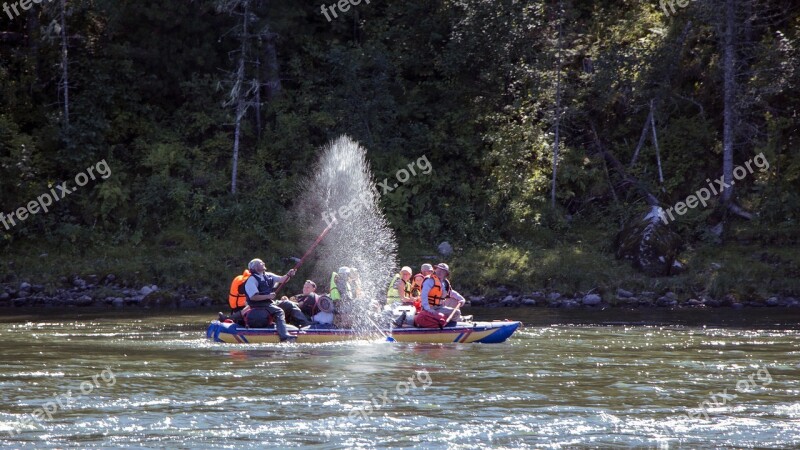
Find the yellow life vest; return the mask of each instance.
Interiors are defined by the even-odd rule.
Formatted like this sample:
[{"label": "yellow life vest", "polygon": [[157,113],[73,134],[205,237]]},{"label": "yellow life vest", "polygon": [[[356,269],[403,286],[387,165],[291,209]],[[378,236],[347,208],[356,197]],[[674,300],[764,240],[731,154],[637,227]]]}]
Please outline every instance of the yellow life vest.
[{"label": "yellow life vest", "polygon": [[[402,301],[402,299],[399,295],[398,291],[395,286],[396,286],[398,280],[402,280],[401,276],[398,272],[393,278],[391,282],[387,291],[387,304],[391,304]],[[411,284],[407,281],[403,280],[404,284],[404,291],[407,296],[411,296]]]},{"label": "yellow life vest", "polygon": [[332,274],[330,280],[330,292],[329,297],[334,301],[338,301],[341,297],[338,287],[336,286],[336,282],[337,272],[332,272]]}]

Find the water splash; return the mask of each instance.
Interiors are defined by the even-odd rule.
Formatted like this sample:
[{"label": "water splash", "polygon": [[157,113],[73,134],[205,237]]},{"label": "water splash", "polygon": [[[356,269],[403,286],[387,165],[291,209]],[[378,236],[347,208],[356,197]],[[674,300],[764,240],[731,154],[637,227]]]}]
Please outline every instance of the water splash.
[{"label": "water splash", "polygon": [[[305,224],[314,232],[320,232],[332,222],[334,226],[315,252],[313,273],[319,287],[318,292],[328,292],[331,273],[344,266],[357,268],[360,275],[362,295],[356,302],[356,310],[365,311],[369,309],[370,302],[383,299],[393,272],[397,267],[395,236],[378,204],[379,196],[366,156],[366,149],[344,134],[323,148],[322,153],[298,201],[297,211],[299,223]],[[355,329],[374,332],[374,327],[363,317],[353,323]]]}]

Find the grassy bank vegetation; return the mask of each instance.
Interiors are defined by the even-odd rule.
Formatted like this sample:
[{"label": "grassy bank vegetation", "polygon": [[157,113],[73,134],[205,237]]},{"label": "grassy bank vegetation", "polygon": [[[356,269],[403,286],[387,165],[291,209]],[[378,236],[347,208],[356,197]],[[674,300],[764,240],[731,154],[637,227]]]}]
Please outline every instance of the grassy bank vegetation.
[{"label": "grassy bank vegetation", "polygon": [[[450,261],[455,288],[480,295],[498,296],[498,287],[503,286],[515,292],[526,294],[536,291],[554,291],[566,294],[597,292],[612,304],[617,288],[635,292],[650,291],[660,295],[670,290],[682,299],[706,295],[717,299],[729,293],[743,300],[761,300],[776,294],[797,296],[800,292],[800,256],[794,247],[800,239],[800,229],[789,226],[778,229],[748,225],[733,229],[729,240],[724,244],[702,242],[685,248],[678,258],[685,266],[685,272],[672,276],[650,277],[633,268],[628,261],[615,259],[612,245],[615,231],[587,225],[576,227],[562,233],[541,233],[541,238],[523,243],[496,243],[488,246],[459,249]],[[415,263],[433,252],[417,251],[401,256],[403,263]]]},{"label": "grassy bank vegetation", "polygon": [[[611,246],[615,232],[586,224],[557,232],[543,230],[529,242],[498,242],[480,246],[455,246],[455,253],[449,260],[436,256],[435,245],[427,245],[412,237],[400,237],[400,263],[417,269],[422,262],[448,260],[453,270],[452,279],[457,290],[474,295],[497,296],[500,286],[521,294],[553,291],[568,295],[590,291],[601,294],[611,304],[618,288],[636,292],[650,291],[660,294],[671,290],[682,299],[707,295],[716,299],[731,293],[743,300],[762,300],[771,295],[800,295],[800,256],[793,247],[800,239],[800,231],[792,227],[781,229],[748,226],[735,229],[726,244],[704,243],[685,248],[678,259],[687,267],[683,273],[667,277],[649,277],[634,269],[629,262],[614,258]],[[77,245],[27,241],[15,247],[13,260],[4,261],[7,282],[14,283],[24,281],[46,285],[49,291],[63,284],[63,278],[115,275],[118,283],[134,287],[155,284],[166,290],[192,287],[198,295],[208,296],[221,303],[225,301],[230,280],[242,271],[248,260],[257,256],[264,258],[271,270],[282,273],[293,265],[284,257],[301,255],[304,249],[293,241],[289,232],[285,237],[250,248],[241,242],[254,242],[252,236],[219,238],[176,229],[140,244],[100,242]],[[303,279],[312,276],[310,263],[289,286],[299,290]]]}]

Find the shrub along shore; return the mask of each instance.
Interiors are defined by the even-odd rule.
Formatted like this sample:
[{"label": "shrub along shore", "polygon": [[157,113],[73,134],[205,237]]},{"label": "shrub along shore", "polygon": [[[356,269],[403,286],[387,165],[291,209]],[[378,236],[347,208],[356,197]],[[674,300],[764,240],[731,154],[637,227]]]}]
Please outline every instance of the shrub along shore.
[{"label": "shrub along shore", "polygon": [[[741,235],[723,245],[711,244],[684,249],[679,258],[687,270],[674,276],[648,277],[630,266],[630,262],[615,259],[606,245],[614,236],[590,229],[576,229],[554,238],[542,235],[535,239],[537,245],[492,244],[481,247],[461,247],[455,244],[450,257],[439,256],[435,245],[411,246],[412,238],[400,238],[399,263],[417,270],[422,263],[447,261],[452,268],[451,280],[455,289],[465,295],[473,306],[502,307],[599,308],[614,307],[636,308],[781,307],[800,307],[800,257],[790,244],[764,232],[759,237],[771,236],[769,241],[758,241],[755,234]],[[172,234],[144,243],[51,248],[25,246],[15,249],[15,259],[0,264],[0,307],[39,307],[176,308],[212,307],[227,308],[227,294],[231,279],[240,273],[252,257],[264,258],[270,271],[282,274],[294,264],[287,258],[298,251],[291,238],[276,242],[255,253],[245,249],[231,250],[230,241]],[[323,288],[325,284],[310,262],[302,268],[286,289],[289,294],[300,291],[303,280],[311,277]]]},{"label": "shrub along shore", "polygon": [[[77,276],[69,280],[64,280],[65,286],[49,290],[42,285],[33,285],[27,282],[3,284],[0,290],[0,308],[8,307],[31,308],[35,307],[58,308],[69,307],[146,308],[190,309],[217,306],[224,311],[226,306],[223,299],[199,295],[195,290],[184,287],[161,289],[155,285],[147,285],[138,289],[114,283],[115,276],[110,274],[100,279],[96,276],[89,276],[89,281]],[[575,293],[565,294],[555,291],[536,291],[529,293],[515,292],[502,285],[494,290],[498,295],[467,295],[468,301],[467,306],[484,307],[540,307],[573,309],[577,308],[604,309],[610,307],[635,308],[693,308],[730,307],[736,309],[748,307],[779,307],[800,308],[800,299],[793,296],[772,296],[766,299],[756,298],[744,299],[732,293],[717,299],[702,295],[697,298],[681,298],[671,291],[661,295],[653,291],[633,292],[620,288],[611,296],[592,293]]]}]

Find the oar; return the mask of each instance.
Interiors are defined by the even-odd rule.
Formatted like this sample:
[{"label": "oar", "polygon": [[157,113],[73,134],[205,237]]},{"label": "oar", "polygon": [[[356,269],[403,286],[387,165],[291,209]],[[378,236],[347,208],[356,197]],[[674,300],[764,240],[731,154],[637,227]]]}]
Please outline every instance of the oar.
[{"label": "oar", "polygon": [[460,303],[451,313],[448,317],[446,323],[446,324],[450,322],[455,313],[460,310]]},{"label": "oar", "polygon": [[396,340],[392,337],[385,334],[382,330],[369,316],[365,315],[366,319],[370,321],[374,327],[375,326],[378,331],[385,337],[387,342],[396,342]]},{"label": "oar", "polygon": [[[298,270],[305,260],[322,240],[330,231],[336,222],[334,221],[323,231],[309,248],[303,256],[297,263],[292,270]],[[275,291],[276,296],[285,285],[288,284],[289,278],[283,283],[281,283]]]}]

